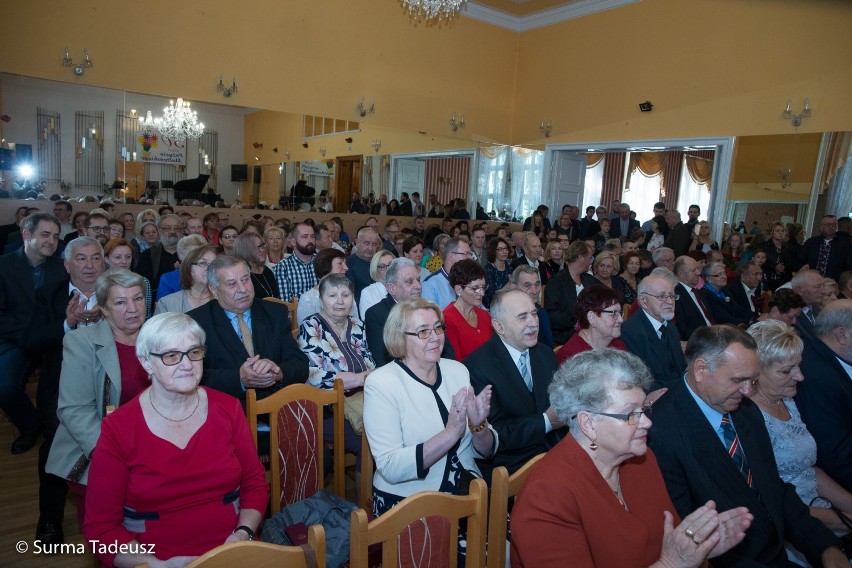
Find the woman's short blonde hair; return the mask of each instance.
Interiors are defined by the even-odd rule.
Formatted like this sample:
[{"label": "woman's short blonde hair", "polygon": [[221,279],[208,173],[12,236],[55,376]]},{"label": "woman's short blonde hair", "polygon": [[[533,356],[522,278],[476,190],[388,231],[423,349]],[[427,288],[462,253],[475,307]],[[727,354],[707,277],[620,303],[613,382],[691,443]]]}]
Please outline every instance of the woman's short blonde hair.
[{"label": "woman's short blonde hair", "polygon": [[598,267],[603,260],[607,259],[611,259],[614,264],[614,268],[613,275],[620,273],[620,264],[618,256],[614,253],[607,251],[603,251],[596,256],[593,265],[593,274],[597,271]]},{"label": "woman's short blonde hair", "polygon": [[747,333],[753,337],[758,347],[757,351],[762,368],[765,369],[771,365],[785,362],[802,354],[804,346],[803,341],[794,329],[788,325],[778,320],[768,319],[754,324],[748,328]]},{"label": "woman's short blonde hair", "polygon": [[378,282],[383,281],[380,275],[378,270],[378,266],[382,258],[387,256],[391,257],[391,262],[396,256],[391,252],[385,249],[382,249],[375,253],[372,258],[370,264],[370,268],[369,273],[371,277],[374,282]]},{"label": "woman's short blonde hair", "polygon": [[420,298],[397,303],[391,311],[385,324],[383,336],[386,351],[394,358],[403,358],[407,356],[406,341],[406,334],[412,318],[413,313],[419,310],[432,310],[437,316],[440,323],[444,324],[443,314],[439,307],[433,302]]}]

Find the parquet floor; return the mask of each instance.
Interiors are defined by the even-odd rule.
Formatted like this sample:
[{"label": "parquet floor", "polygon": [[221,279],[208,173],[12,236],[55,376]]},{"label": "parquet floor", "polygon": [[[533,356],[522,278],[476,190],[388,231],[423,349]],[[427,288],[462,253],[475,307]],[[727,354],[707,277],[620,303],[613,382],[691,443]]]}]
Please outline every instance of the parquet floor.
[{"label": "parquet floor", "polygon": [[[24,454],[12,456],[10,449],[13,438],[12,426],[3,415],[0,419],[0,568],[39,568],[43,567],[88,568],[95,566],[92,554],[68,554],[50,555],[33,553],[33,544],[38,516],[38,481],[37,466],[39,441],[35,448]],[[64,530],[66,543],[83,544],[83,539],[78,527],[74,497],[69,495],[65,510]],[[27,543],[28,551],[24,553],[16,552],[16,546],[21,542]],[[30,384],[32,390],[36,385]]]}]

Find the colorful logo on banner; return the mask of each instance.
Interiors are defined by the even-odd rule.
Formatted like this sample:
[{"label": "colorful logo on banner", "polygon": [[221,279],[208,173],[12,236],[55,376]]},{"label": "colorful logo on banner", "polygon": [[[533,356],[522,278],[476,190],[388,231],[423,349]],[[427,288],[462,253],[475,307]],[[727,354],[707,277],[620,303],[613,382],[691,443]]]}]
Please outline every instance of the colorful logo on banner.
[{"label": "colorful logo on banner", "polygon": [[305,161],[301,162],[301,173],[305,175],[311,175],[333,177],[335,174],[335,159],[328,159],[324,160]]},{"label": "colorful logo on banner", "polygon": [[137,152],[143,162],[166,164],[177,164],[184,165],[186,162],[186,147],[184,142],[178,142],[171,138],[158,136],[157,134],[142,134],[137,139]]}]

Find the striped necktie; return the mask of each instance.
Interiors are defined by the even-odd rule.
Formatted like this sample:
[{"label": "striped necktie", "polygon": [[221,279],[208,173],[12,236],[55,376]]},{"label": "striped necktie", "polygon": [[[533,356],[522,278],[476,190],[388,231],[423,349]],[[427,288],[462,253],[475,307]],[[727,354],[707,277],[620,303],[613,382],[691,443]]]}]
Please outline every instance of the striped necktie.
[{"label": "striped necktie", "polygon": [[748,486],[753,489],[753,481],[751,471],[737,434],[732,425],[730,414],[725,414],[722,419],[721,426],[726,447],[729,455],[737,468],[743,476]]},{"label": "striped necktie", "polygon": [[525,351],[519,359],[518,367],[519,371],[522,376],[529,391],[533,391],[533,384],[531,374],[529,370],[529,366],[528,361],[529,352]]}]

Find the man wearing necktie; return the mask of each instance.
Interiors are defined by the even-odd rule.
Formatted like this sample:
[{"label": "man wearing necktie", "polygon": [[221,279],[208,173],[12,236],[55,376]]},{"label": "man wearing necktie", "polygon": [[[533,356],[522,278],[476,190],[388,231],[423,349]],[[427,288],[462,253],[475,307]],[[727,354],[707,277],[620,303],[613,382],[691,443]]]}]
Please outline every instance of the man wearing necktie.
[{"label": "man wearing necktie", "polygon": [[244,401],[246,389],[256,389],[260,399],[287,385],[306,382],[308,374],[307,357],[298,347],[291,333],[290,317],[295,317],[283,305],[262,300],[256,300],[247,265],[239,258],[221,254],[207,268],[208,285],[214,297],[212,301],[187,313],[200,324],[206,335],[207,355],[204,360],[204,373],[201,384],[231,395]]},{"label": "man wearing necktie", "polygon": [[803,269],[796,273],[791,282],[791,287],[793,291],[800,295],[806,305],[795,325],[796,329],[805,340],[816,337],[814,326],[816,319],[820,312],[825,295],[824,278],[815,270]]},{"label": "man wearing necktie", "polygon": [[491,316],[494,333],[487,342],[468,356],[463,362],[470,372],[471,382],[477,393],[491,384],[492,394],[489,421],[498,433],[500,445],[490,460],[479,464],[484,477],[490,479],[492,469],[501,465],[506,467],[510,474],[517,470],[532,457],[549,449],[563,437],[566,430],[551,409],[547,389],[557,367],[556,358],[551,348],[538,342],[538,317],[536,307],[527,293],[516,288],[505,288],[494,295],[491,306]]},{"label": "man wearing necktie", "polygon": [[803,553],[813,566],[849,566],[837,537],[818,520],[810,516],[808,508],[796,494],[795,487],[782,481],[778,473],[771,444],[760,410],[749,399],[753,392],[751,383],[761,374],[756,342],[747,333],[732,326],[702,326],[692,334],[686,349],[687,369],[683,379],[654,404],[649,444],[656,456],[672,501],[682,518],[708,500],[714,500],[719,511],[745,505],[755,518],[743,541],[728,552],[712,560],[714,566],[767,566],[780,568],[789,566],[785,548],[785,540]]},{"label": "man wearing necktie", "polygon": [[697,294],[695,287],[698,283],[701,270],[696,260],[688,256],[682,256],[675,259],[674,272],[678,280],[675,292],[679,297],[675,304],[675,319],[681,341],[687,341],[693,332],[700,327],[714,324],[712,317]]}]

